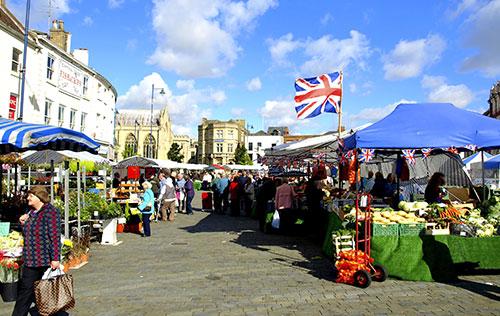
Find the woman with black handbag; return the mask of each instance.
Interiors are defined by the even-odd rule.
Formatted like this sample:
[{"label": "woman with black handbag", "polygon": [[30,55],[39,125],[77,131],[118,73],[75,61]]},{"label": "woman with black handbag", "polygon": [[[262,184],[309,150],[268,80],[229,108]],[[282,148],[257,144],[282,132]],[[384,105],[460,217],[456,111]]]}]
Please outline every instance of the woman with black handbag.
[{"label": "woman with black handbag", "polygon": [[49,203],[50,199],[47,191],[41,186],[34,186],[28,192],[28,204],[31,210],[26,214],[22,215],[19,220],[23,227],[24,240],[23,259],[24,262],[21,277],[19,284],[18,295],[12,316],[23,316],[28,314],[31,305],[35,300],[34,288],[35,282],[41,279],[44,273],[49,267],[53,269],[58,269],[60,265],[61,243],[60,239],[61,231],[61,224],[60,213],[54,206]]}]

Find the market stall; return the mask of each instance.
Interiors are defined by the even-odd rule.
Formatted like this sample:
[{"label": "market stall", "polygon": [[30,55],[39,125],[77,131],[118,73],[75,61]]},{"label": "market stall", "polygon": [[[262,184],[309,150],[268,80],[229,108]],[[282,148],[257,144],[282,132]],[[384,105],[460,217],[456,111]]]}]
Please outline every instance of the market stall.
[{"label": "market stall", "polygon": [[[493,197],[492,205],[476,208],[472,205],[440,204],[410,204],[400,203],[396,209],[388,207],[375,209],[368,222],[372,233],[371,246],[375,260],[387,267],[391,276],[411,280],[441,280],[454,276],[454,267],[474,263],[481,269],[500,269],[500,256],[487,256],[500,247],[500,238],[492,236],[497,233],[500,214],[497,209],[498,198]],[[430,155],[443,154],[454,156],[460,151],[482,151],[500,147],[500,121],[486,117],[477,113],[459,109],[450,104],[399,104],[391,114],[370,126],[344,139],[344,157],[366,163],[378,158],[396,155],[396,160],[415,169],[416,157],[428,158]],[[339,221],[332,218],[323,248],[327,254],[332,255],[332,234],[340,231]],[[355,210],[343,207],[340,218],[352,222],[356,219]],[[364,219],[366,213],[360,212],[358,216]],[[452,271],[446,275],[445,271]]]}]

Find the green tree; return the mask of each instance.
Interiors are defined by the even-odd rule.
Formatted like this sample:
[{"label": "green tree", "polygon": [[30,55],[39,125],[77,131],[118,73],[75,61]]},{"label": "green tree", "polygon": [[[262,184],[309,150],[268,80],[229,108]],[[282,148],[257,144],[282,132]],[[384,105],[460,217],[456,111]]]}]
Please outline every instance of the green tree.
[{"label": "green tree", "polygon": [[173,143],[167,155],[168,159],[173,161],[180,162],[182,161],[184,157],[180,152],[182,148],[182,146],[180,146],[176,143]]},{"label": "green tree", "polygon": [[238,144],[235,151],[235,164],[246,165],[253,165],[253,163],[250,157],[247,152],[247,150],[244,145],[242,147],[238,142]]},{"label": "green tree", "polygon": [[123,159],[125,159],[129,157],[131,157],[137,154],[134,150],[134,148],[130,146],[125,146],[125,148],[123,152],[122,153]]}]

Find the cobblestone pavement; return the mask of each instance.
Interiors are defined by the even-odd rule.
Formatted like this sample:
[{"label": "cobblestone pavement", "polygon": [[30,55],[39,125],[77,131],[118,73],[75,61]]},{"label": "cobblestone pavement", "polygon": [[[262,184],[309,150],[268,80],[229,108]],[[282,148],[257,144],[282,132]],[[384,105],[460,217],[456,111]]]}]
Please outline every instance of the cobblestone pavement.
[{"label": "cobblestone pavement", "polygon": [[[70,315],[390,315],[500,315],[500,275],[462,277],[460,282],[453,284],[388,280],[382,283],[373,283],[367,290],[332,282],[332,265],[321,253],[319,247],[305,238],[263,234],[258,231],[256,221],[241,217],[237,218],[200,212],[196,212],[194,216],[179,214],[173,223],[152,223],[152,238],[145,238],[132,234],[119,234],[119,240],[124,242],[117,246],[104,246],[93,244],[89,264],[77,270],[73,270],[77,305]],[[14,305],[3,302],[0,306],[0,315],[9,315]]]}]

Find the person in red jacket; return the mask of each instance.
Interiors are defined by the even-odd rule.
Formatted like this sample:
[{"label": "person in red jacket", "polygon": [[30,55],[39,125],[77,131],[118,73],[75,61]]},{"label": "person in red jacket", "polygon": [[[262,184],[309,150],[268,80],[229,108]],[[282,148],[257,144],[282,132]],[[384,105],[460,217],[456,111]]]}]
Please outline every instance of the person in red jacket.
[{"label": "person in red jacket", "polygon": [[239,181],[239,179],[237,176],[233,176],[233,177],[229,185],[229,193],[231,204],[230,202],[231,208],[231,216],[239,216],[240,212],[240,197],[241,189]]}]

